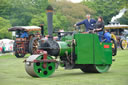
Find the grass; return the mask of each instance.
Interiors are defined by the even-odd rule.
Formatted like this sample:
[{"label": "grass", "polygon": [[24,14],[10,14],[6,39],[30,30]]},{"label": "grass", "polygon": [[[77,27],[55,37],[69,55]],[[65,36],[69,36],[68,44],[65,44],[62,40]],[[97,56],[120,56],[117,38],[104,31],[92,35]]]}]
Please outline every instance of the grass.
[{"label": "grass", "polygon": [[[128,85],[128,50],[119,50],[117,56],[115,57],[116,59],[115,63],[114,61],[109,71],[105,73],[98,74],[94,73],[85,73],[85,74],[78,69],[70,70],[65,70],[62,68],[57,69],[53,75],[48,78],[34,78],[30,76],[25,72],[23,60],[26,58],[22,58],[19,59],[12,55],[10,55],[0,56],[0,85]],[[27,58],[28,56],[25,57]]]}]

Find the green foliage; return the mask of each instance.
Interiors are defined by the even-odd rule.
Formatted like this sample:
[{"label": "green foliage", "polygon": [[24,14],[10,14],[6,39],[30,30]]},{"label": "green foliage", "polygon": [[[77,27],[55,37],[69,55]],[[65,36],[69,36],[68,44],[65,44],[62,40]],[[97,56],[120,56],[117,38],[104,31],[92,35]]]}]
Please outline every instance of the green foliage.
[{"label": "green foliage", "polygon": [[123,17],[119,19],[119,22],[121,22],[121,24],[127,24],[128,26],[128,10]]},{"label": "green foliage", "polygon": [[[90,14],[93,16],[91,17],[96,19],[99,16],[103,16],[104,20],[106,23],[110,21],[112,17],[118,14],[119,10],[125,7],[126,8],[128,8],[128,1],[126,0],[83,0],[83,2],[78,4],[74,3],[68,2],[65,0],[59,0],[61,1],[53,0],[0,0],[0,17],[1,17],[6,20],[9,21],[10,26],[22,26],[31,25],[35,25],[39,26],[41,22],[45,24],[45,29],[47,29],[47,17],[45,11],[45,10],[49,3],[50,4],[53,6],[54,10],[54,14],[53,18],[54,18],[53,22],[54,30],[64,29],[65,31],[74,30],[73,25],[78,22],[84,19],[85,19],[85,15],[89,13]],[[124,24],[128,24],[128,12],[125,13],[125,14],[119,21]],[[0,31],[0,35],[1,33],[0,39],[2,36],[2,38],[7,36],[3,35],[2,31]],[[7,27],[5,23],[4,25],[2,25],[1,24],[2,28]],[[4,29],[3,29],[1,30],[6,30]],[[2,21],[1,23],[3,23]]]},{"label": "green foliage", "polygon": [[[45,10],[48,5],[48,0],[0,0],[0,17],[4,17],[3,18],[10,21],[9,24],[11,23],[12,26],[24,26],[29,25],[30,22],[34,14],[35,15],[36,15],[41,13],[45,11]],[[1,38],[7,37],[10,33],[9,34],[5,32],[4,34],[1,30],[0,32],[1,36],[0,37]],[[4,26],[5,25],[0,25],[3,27],[1,28],[7,27],[6,25]],[[1,29],[4,30],[8,30],[6,29]],[[0,23],[2,24],[3,22]]]},{"label": "green foliage", "polygon": [[85,19],[86,14],[89,14],[87,13],[93,14],[94,12],[86,6],[82,5],[84,4],[79,4],[68,2],[64,0],[65,1],[53,2],[51,3],[53,7],[55,12],[59,12],[60,13],[66,17],[70,23],[68,28],[66,29],[69,30],[74,30],[73,25],[78,22],[84,19]]},{"label": "green foliage", "polygon": [[47,8],[48,2],[47,0],[18,0],[18,3],[17,0],[11,0],[10,3],[12,3],[11,14],[12,15],[11,18],[11,22],[13,26],[20,25],[29,25],[29,23],[31,20],[33,15],[39,14],[40,13],[44,11],[45,11],[46,6]]},{"label": "green foliage", "polygon": [[[69,30],[67,29],[70,23],[65,16],[60,13],[54,13],[53,18],[53,27],[55,31],[58,31],[60,29]],[[34,25],[38,26],[43,23],[44,25],[45,31],[46,29],[45,33],[47,33],[47,17],[46,13],[41,13],[43,14],[35,15],[34,15],[29,25]]]},{"label": "green foliage", "polygon": [[0,39],[5,38],[11,38],[11,33],[8,32],[8,28],[12,27],[11,26],[10,21],[5,19],[1,17],[0,18]]},{"label": "green foliage", "polygon": [[9,0],[0,0],[0,17],[7,18],[10,16],[10,12],[11,4],[7,1]]},{"label": "green foliage", "polygon": [[121,4],[120,8],[127,8],[127,10],[125,14],[124,14],[122,18],[118,19],[121,24],[127,24],[128,26],[128,0],[119,0]]},{"label": "green foliage", "polygon": [[128,8],[128,0],[118,0],[119,3],[121,3],[120,7],[122,8],[126,7],[124,8]]},{"label": "green foliage", "polygon": [[95,11],[95,14],[94,15],[96,19],[98,16],[102,16],[103,17],[106,24],[111,21],[111,18],[117,14],[119,12],[121,3],[120,4],[119,0],[94,0],[90,1],[84,1],[83,4],[84,4]]},{"label": "green foliage", "polygon": [[31,20],[32,16],[40,13],[45,11],[45,10],[48,5],[48,0],[0,0],[1,4],[0,2],[0,13],[1,17],[6,18],[4,19],[9,19],[12,25],[12,26],[23,25],[28,25]]}]

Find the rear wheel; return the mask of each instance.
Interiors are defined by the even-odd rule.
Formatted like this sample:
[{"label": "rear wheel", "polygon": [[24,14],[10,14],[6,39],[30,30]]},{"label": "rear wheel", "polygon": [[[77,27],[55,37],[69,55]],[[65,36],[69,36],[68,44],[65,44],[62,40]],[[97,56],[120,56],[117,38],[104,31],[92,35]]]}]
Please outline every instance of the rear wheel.
[{"label": "rear wheel", "polygon": [[15,52],[15,56],[18,58],[22,58],[26,55],[24,54],[23,54]]},{"label": "rear wheel", "polygon": [[31,54],[33,54],[37,53],[39,43],[38,42],[39,39],[36,37],[35,37],[31,39],[29,43],[29,53]]},{"label": "rear wheel", "polygon": [[120,46],[122,50],[123,48],[123,50],[127,48],[127,41],[123,39],[123,40],[120,41]]},{"label": "rear wheel", "polygon": [[117,42],[112,38],[111,37],[112,49],[112,56],[115,56],[117,53]]},{"label": "rear wheel", "polygon": [[93,73],[100,73],[107,72],[109,69],[111,65],[109,64],[91,64],[87,65],[85,65],[80,69],[84,72]]}]

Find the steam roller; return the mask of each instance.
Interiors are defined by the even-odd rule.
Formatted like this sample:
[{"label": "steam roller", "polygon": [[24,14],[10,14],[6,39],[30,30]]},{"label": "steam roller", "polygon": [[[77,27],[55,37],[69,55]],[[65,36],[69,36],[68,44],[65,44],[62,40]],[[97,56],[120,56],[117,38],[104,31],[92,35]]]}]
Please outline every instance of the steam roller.
[{"label": "steam roller", "polygon": [[48,30],[48,34],[49,34],[48,40],[46,40],[40,39],[39,41],[38,54],[31,55],[28,59],[25,60],[25,67],[26,71],[30,76],[35,77],[48,77],[52,75],[59,65],[64,68],[67,69],[81,69],[82,72],[87,73],[87,72],[92,73],[100,73],[107,72],[111,66],[113,60],[112,58],[113,52],[117,52],[112,49],[112,44],[111,42],[105,43],[107,42],[100,42],[97,34],[89,33],[91,34],[85,34],[78,32],[79,33],[69,32],[54,32],[58,34],[62,33],[65,35],[61,36],[60,40],[54,40],[53,37],[53,28],[52,24],[53,8],[50,6],[48,6],[47,11]]}]

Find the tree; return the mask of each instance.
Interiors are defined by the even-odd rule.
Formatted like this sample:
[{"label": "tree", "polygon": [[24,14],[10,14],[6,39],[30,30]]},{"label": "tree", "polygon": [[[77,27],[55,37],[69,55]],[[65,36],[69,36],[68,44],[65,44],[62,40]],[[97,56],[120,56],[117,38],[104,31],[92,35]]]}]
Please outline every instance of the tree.
[{"label": "tree", "polygon": [[[68,22],[67,18],[63,15],[62,14],[57,12],[58,13],[54,13],[53,18],[53,25],[54,31],[58,31],[60,29],[69,30],[67,29],[69,26],[70,22]],[[44,24],[44,28],[47,29],[47,16],[45,12],[43,13],[38,15],[34,15],[29,25],[34,25],[38,26],[43,23]],[[44,32],[47,33],[47,30]]]},{"label": "tree", "polygon": [[121,24],[127,24],[128,26],[128,11],[127,11],[122,18],[118,19]]},{"label": "tree", "polygon": [[9,0],[0,0],[0,17],[7,18],[9,18],[10,14],[10,12],[11,4],[7,1]]},{"label": "tree", "polygon": [[46,0],[18,0],[18,3],[17,0],[11,0],[12,4],[11,15],[12,13],[11,20],[13,26],[20,25],[29,25],[29,23],[31,20],[33,15],[36,15],[42,13],[40,12],[44,12],[48,4],[48,1]]},{"label": "tree", "polygon": [[41,13],[45,11],[45,10],[48,5],[48,0],[0,0],[1,4],[0,2],[0,16],[6,19],[10,20],[10,21],[12,25],[12,26],[23,25],[28,25],[31,20],[33,15],[36,15]]},{"label": "tree", "polygon": [[1,17],[0,18],[0,39],[5,38],[11,38],[11,34],[12,33],[8,32],[8,28],[12,27],[11,26],[10,21],[5,19]]},{"label": "tree", "polygon": [[118,11],[119,13],[121,2],[120,4],[119,0],[93,0],[89,1],[85,1],[82,3],[95,11],[94,15],[96,19],[98,16],[102,16],[103,17],[106,24],[111,21],[111,18],[117,14],[118,14]]},{"label": "tree", "polygon": [[[67,22],[70,22],[67,28],[67,30],[74,30],[73,25],[78,22],[83,20],[84,19],[85,19],[86,14],[89,14],[87,13],[91,14],[95,13],[94,12],[86,6],[85,6],[82,4],[68,2],[65,0],[64,1],[62,0],[63,1],[53,2],[51,3],[53,7],[55,12],[59,12],[60,13],[67,18]],[[63,23],[62,25],[64,25]]]},{"label": "tree", "polygon": [[121,4],[120,8],[126,8],[127,10],[125,14],[124,14],[122,18],[118,19],[121,24],[127,24],[128,26],[128,1],[126,0],[119,0],[122,5]]}]

